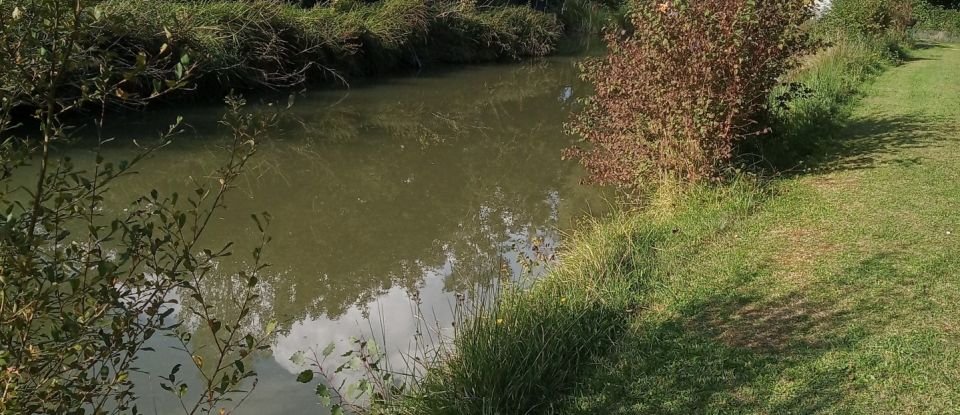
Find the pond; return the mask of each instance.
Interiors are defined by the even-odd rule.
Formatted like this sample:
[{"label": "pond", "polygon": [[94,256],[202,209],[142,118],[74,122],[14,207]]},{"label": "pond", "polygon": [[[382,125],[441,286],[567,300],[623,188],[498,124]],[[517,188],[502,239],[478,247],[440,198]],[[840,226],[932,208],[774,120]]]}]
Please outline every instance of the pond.
[{"label": "pond", "polygon": [[[562,160],[561,151],[576,142],[562,130],[584,89],[577,76],[575,55],[519,64],[469,67],[352,85],[350,89],[313,91],[301,94],[285,116],[279,135],[265,140],[203,241],[214,248],[230,240],[236,243],[231,261],[243,262],[259,237],[250,213],[269,212],[273,219],[267,232],[274,238],[265,251],[270,266],[261,279],[262,292],[250,325],[253,331],[275,320],[283,332],[275,341],[271,354],[256,357],[252,363],[260,378],[256,389],[235,414],[322,413],[312,386],[296,383],[296,373],[303,369],[289,359],[296,351],[319,350],[334,341],[338,354],[349,349],[350,336],[375,336],[395,366],[416,346],[417,328],[447,329],[453,322],[458,293],[474,297],[501,278],[524,279],[542,272],[542,265],[528,266],[528,258],[551,258],[563,235],[581,216],[603,212],[609,203],[600,190],[579,184],[583,175],[575,161]],[[219,104],[149,111],[112,120],[122,129],[108,132],[119,139],[104,151],[108,159],[130,158],[134,135],[149,136],[180,114],[189,125],[174,143],[140,165],[138,174],[116,182],[106,201],[106,210],[117,210],[151,189],[186,194],[194,188],[193,180],[206,177],[224,160],[226,133],[216,125],[225,108]],[[168,348],[171,339],[159,339],[140,361],[140,368],[152,374],[138,376],[142,413],[177,414],[180,405],[159,387],[159,378],[186,356]],[[229,313],[241,284],[230,276],[237,270],[226,263],[207,284],[222,312]],[[91,158],[90,150],[70,150],[75,158]],[[199,376],[185,369],[179,376]],[[202,347],[203,334],[193,340]]]}]

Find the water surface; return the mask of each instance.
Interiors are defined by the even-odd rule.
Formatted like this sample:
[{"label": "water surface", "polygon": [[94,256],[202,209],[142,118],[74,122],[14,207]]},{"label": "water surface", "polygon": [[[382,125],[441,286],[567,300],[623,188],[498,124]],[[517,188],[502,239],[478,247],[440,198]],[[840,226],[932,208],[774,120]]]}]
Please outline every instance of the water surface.
[{"label": "water surface", "polygon": [[[583,89],[576,76],[575,58],[561,57],[525,64],[473,67],[377,82],[341,90],[311,92],[299,97],[276,136],[264,142],[204,240],[208,247],[236,241],[234,261],[245,260],[258,235],[250,214],[266,211],[273,217],[266,257],[271,266],[261,280],[263,292],[250,325],[254,330],[275,319],[284,333],[275,342],[272,355],[259,356],[253,363],[261,378],[256,390],[236,414],[321,413],[311,387],[295,383],[295,374],[303,369],[288,359],[294,352],[337,342],[339,351],[347,350],[349,337],[374,334],[385,341],[391,362],[410,350],[417,327],[450,327],[457,292],[470,295],[498,278],[521,278],[529,274],[524,258],[550,255],[577,217],[602,211],[606,203],[597,190],[580,185],[581,173],[575,162],[561,160],[561,150],[575,142],[561,130]],[[130,156],[132,135],[150,133],[180,113],[190,125],[175,143],[138,167],[141,173],[115,184],[106,208],[116,210],[150,189],[186,194],[224,160],[225,134],[215,125],[224,108],[213,105],[151,112],[114,121],[119,142],[105,151],[108,160]],[[241,286],[232,276],[237,267],[226,264],[208,284],[216,304],[227,313]],[[178,405],[157,386],[157,379],[141,378],[142,410],[148,413],[177,413]],[[143,369],[162,375],[183,356],[162,347],[142,360]],[[75,158],[91,157],[88,151],[76,150]]]}]

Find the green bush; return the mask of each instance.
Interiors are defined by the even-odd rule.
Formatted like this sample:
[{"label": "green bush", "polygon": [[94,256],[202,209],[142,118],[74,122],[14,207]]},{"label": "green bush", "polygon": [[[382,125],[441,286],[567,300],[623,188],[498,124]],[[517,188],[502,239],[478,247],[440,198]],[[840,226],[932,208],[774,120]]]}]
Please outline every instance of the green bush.
[{"label": "green bush", "polygon": [[914,27],[914,34],[922,37],[931,37],[944,40],[960,37],[960,10],[943,8],[922,0],[918,0],[914,9],[914,15],[916,19],[916,24]]},{"label": "green bush", "polygon": [[833,0],[821,23],[821,27],[849,35],[860,36],[879,36],[890,32],[905,33],[913,22],[912,10],[913,6],[912,0]]},{"label": "green bush", "polygon": [[[739,150],[739,160],[741,164],[771,167],[778,171],[786,171],[796,169],[801,161],[807,160],[811,155],[823,152],[821,147],[831,145],[830,130],[835,127],[835,120],[843,118],[843,112],[858,95],[864,83],[898,62],[898,57],[890,54],[892,40],[879,37],[871,38],[857,36],[832,39],[832,45],[807,59],[802,67],[788,78],[789,83],[776,88],[772,95],[774,140],[767,137],[757,137],[746,142]],[[792,97],[786,102],[778,102],[784,96]]]}]

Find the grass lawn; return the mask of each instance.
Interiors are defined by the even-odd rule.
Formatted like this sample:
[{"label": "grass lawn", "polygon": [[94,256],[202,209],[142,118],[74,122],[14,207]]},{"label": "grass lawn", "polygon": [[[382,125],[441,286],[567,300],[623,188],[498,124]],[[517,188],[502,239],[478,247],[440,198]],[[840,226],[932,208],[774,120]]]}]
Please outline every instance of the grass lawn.
[{"label": "grass lawn", "polygon": [[657,219],[659,227],[672,228],[672,235],[656,246],[653,264],[634,304],[638,304],[624,336],[584,376],[560,413],[607,414],[660,413],[960,413],[960,45],[931,45],[915,50],[904,64],[886,72],[873,82],[842,127],[832,131],[828,146],[801,170],[760,192],[732,188],[704,190]]}]

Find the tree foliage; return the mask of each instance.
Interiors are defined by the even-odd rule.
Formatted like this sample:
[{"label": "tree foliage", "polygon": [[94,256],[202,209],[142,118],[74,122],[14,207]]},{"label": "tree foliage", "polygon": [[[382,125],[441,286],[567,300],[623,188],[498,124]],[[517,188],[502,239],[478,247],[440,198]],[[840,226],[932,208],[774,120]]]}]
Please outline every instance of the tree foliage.
[{"label": "tree foliage", "polygon": [[[132,377],[138,360],[154,336],[169,335],[179,339],[187,362],[193,360],[204,376],[193,395],[188,395],[189,386],[175,378],[176,366],[161,384],[181,399],[185,413],[216,412],[255,374],[244,366],[243,358],[264,347],[268,334],[245,331],[243,311],[238,318],[226,320],[205,304],[203,281],[230,252],[228,247],[204,248],[201,237],[214,212],[224,206],[225,196],[256,148],[256,141],[272,123],[272,118],[244,113],[241,100],[233,97],[223,122],[234,133],[225,162],[208,183],[199,181],[192,196],[151,192],[135,200],[124,213],[110,212],[101,204],[112,183],[131,173],[141,160],[168,144],[179,129],[179,119],[132,160],[113,163],[98,155],[92,165],[78,165],[55,150],[75,140],[79,126],[102,131],[108,105],[138,105],[187,86],[194,67],[187,53],[170,40],[154,49],[115,48],[103,33],[104,13],[93,0],[25,0],[0,3],[0,156],[0,392],[0,413],[21,414],[46,413],[64,414],[137,412]],[[182,317],[193,315],[214,338],[216,360],[206,363],[196,360],[188,335],[178,330]],[[255,250],[245,292],[238,293],[238,301],[245,306],[256,298],[257,273],[262,269],[262,247]],[[95,114],[93,124],[73,125],[76,114]],[[98,134],[97,149],[109,140]],[[132,83],[145,83],[149,88],[131,88]],[[182,298],[193,299],[189,306],[179,303]]]},{"label": "tree foliage", "polygon": [[848,35],[861,36],[877,36],[889,34],[905,33],[909,27],[914,24],[914,1],[910,0],[836,0],[831,3],[830,9],[824,19],[824,25]]}]

